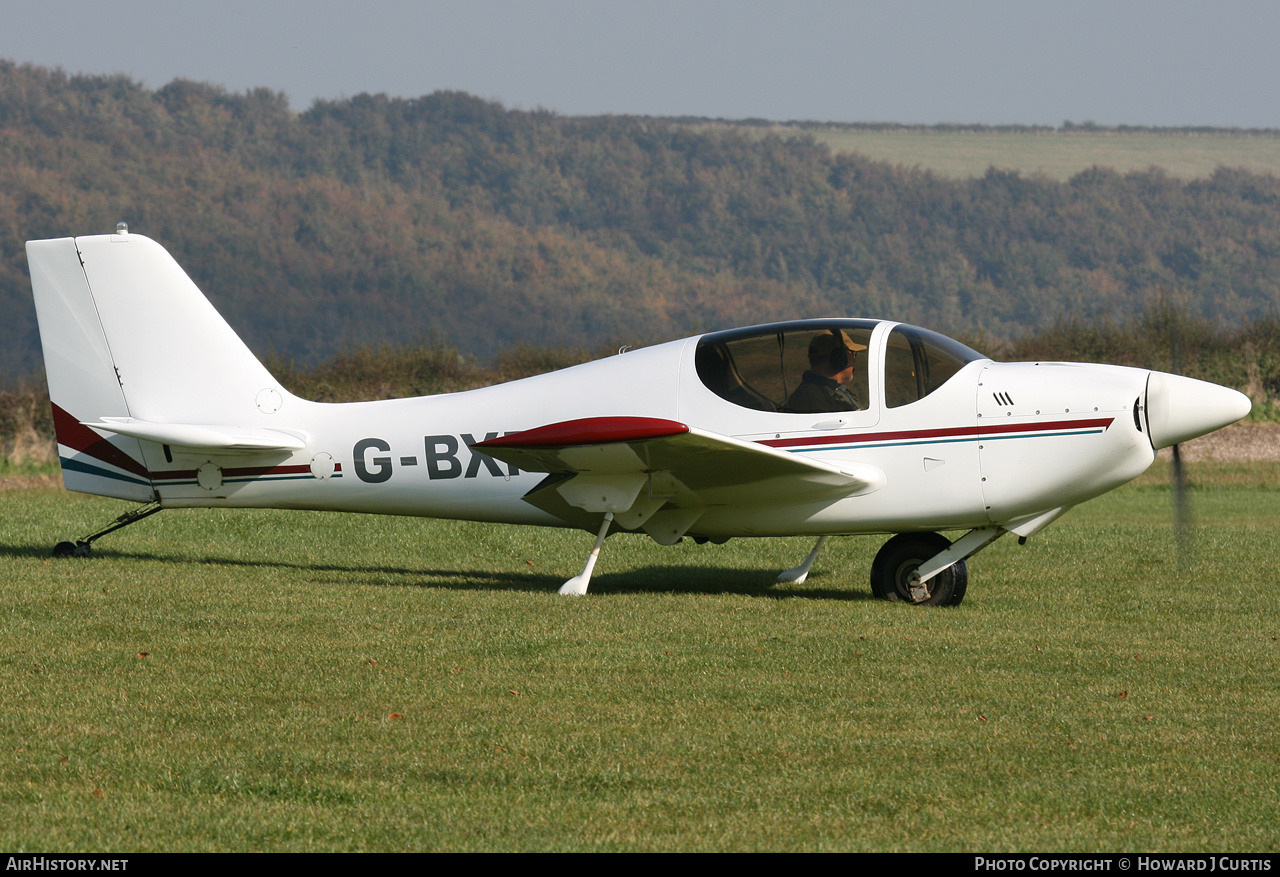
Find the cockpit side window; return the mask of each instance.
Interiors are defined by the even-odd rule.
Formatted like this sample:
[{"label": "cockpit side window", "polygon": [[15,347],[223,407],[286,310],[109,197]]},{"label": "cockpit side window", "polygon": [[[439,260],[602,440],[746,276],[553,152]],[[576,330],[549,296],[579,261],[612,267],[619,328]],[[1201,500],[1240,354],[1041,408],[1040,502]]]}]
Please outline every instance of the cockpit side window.
[{"label": "cockpit side window", "polygon": [[870,401],[866,353],[873,325],[848,321],[827,326],[810,322],[804,325],[782,324],[749,334],[725,333],[731,337],[709,336],[701,341],[695,356],[696,371],[705,386],[722,398],[742,407],[765,411],[789,413],[809,413],[866,409]]},{"label": "cockpit side window", "polygon": [[985,358],[981,354],[954,340],[933,332],[915,327],[901,325],[894,328],[888,338],[885,362],[885,394],[887,408],[899,407],[919,400],[938,389],[967,363]]},{"label": "cockpit side window", "polygon": [[777,403],[769,395],[772,375],[768,366],[769,356],[767,345],[750,345],[734,342],[701,344],[696,353],[696,369],[703,383],[720,397],[743,407],[766,411],[777,411]]}]

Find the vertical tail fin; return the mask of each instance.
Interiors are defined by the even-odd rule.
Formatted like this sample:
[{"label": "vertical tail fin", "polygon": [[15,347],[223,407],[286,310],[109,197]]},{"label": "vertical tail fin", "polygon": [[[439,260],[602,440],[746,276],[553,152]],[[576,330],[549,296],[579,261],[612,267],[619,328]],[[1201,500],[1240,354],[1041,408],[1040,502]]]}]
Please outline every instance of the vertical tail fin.
[{"label": "vertical tail fin", "polygon": [[[131,423],[143,423],[154,433],[156,424],[267,426],[275,412],[295,400],[275,381],[162,246],[140,235],[119,234],[27,242],[27,251],[65,484],[68,489],[141,501],[155,498],[146,456],[158,453],[162,445],[129,436]],[[103,428],[103,419],[124,425],[118,430]]]}]

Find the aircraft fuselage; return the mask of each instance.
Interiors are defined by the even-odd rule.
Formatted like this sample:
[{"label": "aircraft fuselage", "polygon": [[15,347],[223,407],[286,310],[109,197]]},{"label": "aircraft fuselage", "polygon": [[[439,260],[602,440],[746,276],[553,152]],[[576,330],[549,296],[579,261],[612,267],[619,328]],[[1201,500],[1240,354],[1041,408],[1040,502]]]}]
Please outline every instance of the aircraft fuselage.
[{"label": "aircraft fuselage", "polygon": [[[716,536],[861,533],[973,528],[1073,505],[1127,482],[1149,466],[1155,455],[1134,414],[1148,380],[1146,370],[1072,364],[971,362],[927,397],[898,408],[886,408],[883,392],[872,392],[867,409],[845,413],[799,414],[741,408],[711,392],[698,378],[693,361],[696,337],[635,351],[561,371],[466,393],[361,403],[324,404],[288,397],[271,418],[308,425],[306,452],[284,455],[192,453],[170,448],[171,463],[156,446],[144,451],[152,482],[163,506],[258,506],[400,514],[553,526],[564,522],[520,499],[544,478],[470,448],[472,444],[552,422],[615,415],[669,419],[837,465],[848,462],[874,466],[886,474],[884,489],[832,502],[708,508],[697,524],[699,535]],[[881,368],[871,368],[870,383],[877,387]],[[203,465],[210,474],[202,485],[197,473]]]}]

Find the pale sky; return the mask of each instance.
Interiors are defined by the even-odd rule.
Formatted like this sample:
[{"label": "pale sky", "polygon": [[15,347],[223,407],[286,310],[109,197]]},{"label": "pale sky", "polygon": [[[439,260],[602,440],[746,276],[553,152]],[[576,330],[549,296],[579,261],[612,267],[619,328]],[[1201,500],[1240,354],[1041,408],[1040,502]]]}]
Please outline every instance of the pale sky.
[{"label": "pale sky", "polygon": [[286,93],[294,109],[305,109],[316,99],[339,99],[367,92],[410,98],[443,89],[462,90],[516,108],[547,108],[564,115],[630,114],[859,122],[1022,124],[1078,123],[1280,128],[1280,4],[1272,0],[1107,0],[991,0],[874,0],[762,2],[755,0],[543,0],[408,1],[404,0],[221,0],[196,4],[170,0],[0,0],[0,58],[62,68],[69,73],[124,73],[155,89],[178,77],[209,82],[237,92],[261,86]]}]

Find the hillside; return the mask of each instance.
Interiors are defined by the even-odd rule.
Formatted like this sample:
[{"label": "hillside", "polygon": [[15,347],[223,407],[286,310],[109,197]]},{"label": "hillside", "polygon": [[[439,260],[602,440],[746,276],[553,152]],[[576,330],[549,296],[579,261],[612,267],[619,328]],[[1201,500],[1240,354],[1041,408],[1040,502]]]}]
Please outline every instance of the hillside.
[{"label": "hillside", "polygon": [[282,95],[264,89],[241,95],[181,80],[153,92],[124,77],[78,76],[0,61],[0,296],[9,318],[0,324],[0,375],[21,375],[37,367],[38,350],[22,241],[111,230],[119,219],[168,247],[254,349],[309,364],[361,345],[442,340],[482,357],[522,344],[598,348],[608,341],[633,344],[742,323],[830,314],[891,316],[958,334],[1011,338],[1069,317],[1127,319],[1163,297],[1223,326],[1273,315],[1280,290],[1280,183],[1274,175],[1224,169],[1190,181],[1155,169],[1124,174],[1096,167],[1061,181],[1004,170],[960,179],[831,150],[807,134],[787,137],[731,128],[700,129],[660,118],[576,118],[512,110],[460,93],[439,93],[408,101],[365,95],[292,113]]}]

